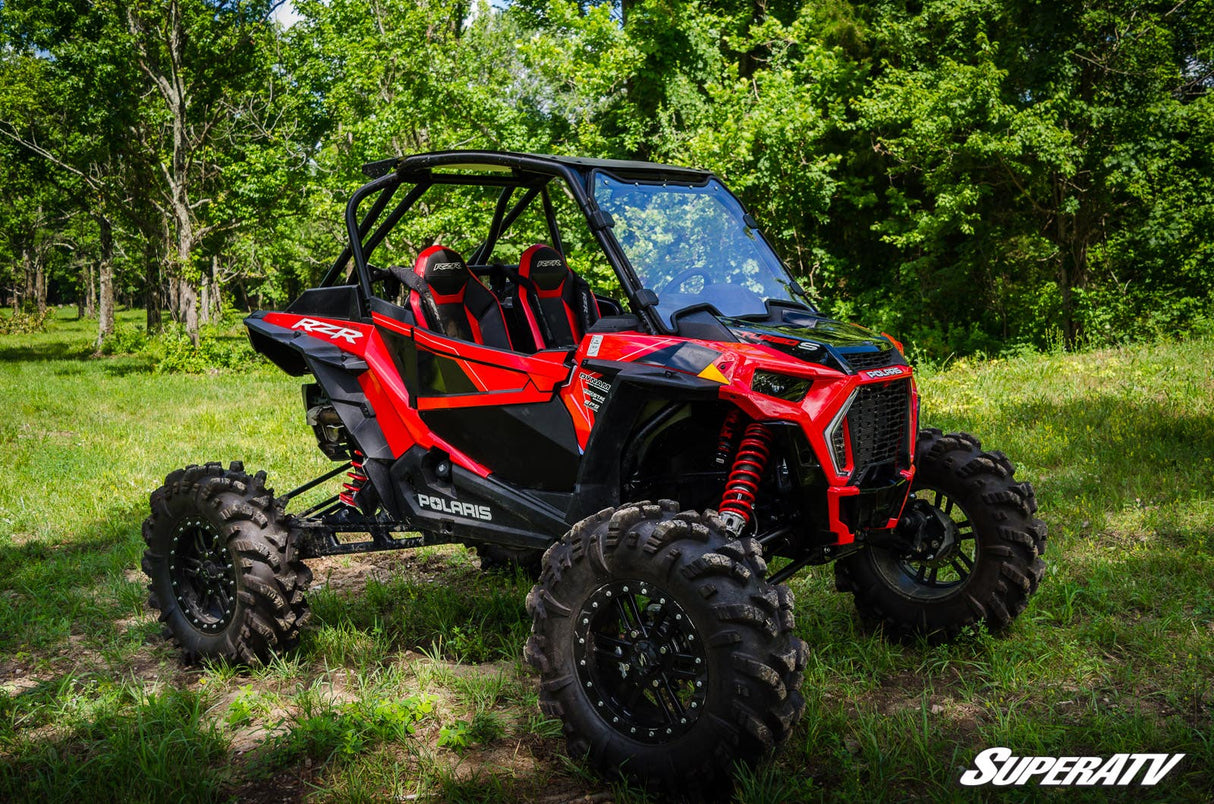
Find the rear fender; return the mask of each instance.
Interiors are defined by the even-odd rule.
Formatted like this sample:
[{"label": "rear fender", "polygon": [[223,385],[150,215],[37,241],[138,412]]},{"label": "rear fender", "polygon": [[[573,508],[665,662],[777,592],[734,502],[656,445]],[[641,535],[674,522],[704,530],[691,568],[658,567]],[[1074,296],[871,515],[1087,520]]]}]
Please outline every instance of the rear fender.
[{"label": "rear fender", "polygon": [[312,374],[329,399],[355,445],[367,458],[391,461],[394,456],[357,377],[368,370],[368,364],[358,355],[344,351],[334,344],[309,335],[303,331],[290,329],[265,321],[265,312],[257,312],[245,319],[252,347],[291,376]]}]

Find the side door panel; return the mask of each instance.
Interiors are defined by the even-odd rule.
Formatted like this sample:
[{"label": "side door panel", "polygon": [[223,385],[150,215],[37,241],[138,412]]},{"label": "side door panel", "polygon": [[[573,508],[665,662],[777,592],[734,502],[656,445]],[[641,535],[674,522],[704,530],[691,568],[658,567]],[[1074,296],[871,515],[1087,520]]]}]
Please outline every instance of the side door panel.
[{"label": "side door panel", "polygon": [[556,394],[558,387],[568,381],[570,372],[564,351],[525,355],[454,339],[396,322],[377,319],[380,331],[409,392],[410,401],[428,430],[502,479],[523,487],[554,491],[573,491],[581,454],[571,415]]}]

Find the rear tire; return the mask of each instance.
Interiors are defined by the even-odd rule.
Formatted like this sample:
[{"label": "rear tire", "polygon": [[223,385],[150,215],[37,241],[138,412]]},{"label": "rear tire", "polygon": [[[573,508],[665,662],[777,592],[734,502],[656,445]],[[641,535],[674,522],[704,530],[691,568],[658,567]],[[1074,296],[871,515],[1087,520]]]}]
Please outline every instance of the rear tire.
[{"label": "rear tire", "polygon": [[310,569],[299,559],[281,507],[274,502],[272,490],[266,488],[264,471],[249,477],[240,462],[233,462],[227,471],[217,462],[170,472],[163,486],[150,495],[151,514],[142,525],[146,547],[141,566],[149,578],[150,606],[159,611],[169,637],[179,646],[187,662],[211,656],[241,663],[266,662],[273,654],[295,647],[308,610],[304,595],[313,578]]},{"label": "rear tire", "polygon": [[661,792],[694,798],[716,798],[729,789],[734,762],[754,763],[787,739],[805,709],[800,687],[807,656],[806,644],[794,635],[793,598],[786,586],[767,584],[761,548],[755,541],[727,536],[715,512],[678,512],[677,502],[656,503],[641,502],[603,511],[579,523],[545,554],[543,574],[526,599],[534,624],[524,655],[541,674],[540,706],[547,715],[563,720],[570,756],[582,758],[603,774],[629,777]]},{"label": "rear tire", "polygon": [[1031,484],[1015,482],[1013,465],[1001,452],[983,452],[979,440],[966,433],[943,434],[939,429],[925,429],[919,434],[916,453],[917,471],[903,518],[918,511],[935,520],[933,534],[944,536],[940,550],[928,546],[917,554],[872,546],[835,562],[837,590],[852,593],[862,618],[898,638],[926,637],[934,641],[950,640],[967,627],[983,622],[990,631],[1003,630],[1022,612],[1044,576],[1045,523],[1034,517],[1038,505]]}]

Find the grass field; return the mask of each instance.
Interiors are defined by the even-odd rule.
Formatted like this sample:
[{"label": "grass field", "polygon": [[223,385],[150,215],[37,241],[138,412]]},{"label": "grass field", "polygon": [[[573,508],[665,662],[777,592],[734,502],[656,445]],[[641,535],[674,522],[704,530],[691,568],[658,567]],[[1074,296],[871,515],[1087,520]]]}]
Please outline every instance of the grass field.
[{"label": "grass field", "polygon": [[[303,422],[297,381],[266,368],[198,376],[153,374],[146,357],[89,358],[91,324],[59,318],[45,334],[0,337],[0,712],[0,800],[435,800],[644,801],[639,792],[603,784],[564,756],[559,726],[538,713],[535,678],[521,660],[527,581],[481,575],[475,555],[459,547],[314,562],[313,617],[298,651],[258,670],[183,666],[159,634],[138,568],[147,496],[175,466],[241,458],[282,490],[328,467]],[[923,375],[924,423],[978,433],[987,447],[1005,450],[1035,485],[1050,534],[1047,577],[1026,613],[1004,635],[974,634],[946,647],[892,645],[859,627],[848,596],[836,594],[829,566],[794,578],[799,633],[811,645],[805,720],[775,761],[740,779],[736,797],[742,801],[968,799],[975,796],[956,780],[982,748],[1005,745],[1019,755],[1103,755],[1125,752],[1184,752],[1188,757],[1156,788],[984,788],[986,797],[1209,801],[1214,794],[1214,341],[960,364]]]}]

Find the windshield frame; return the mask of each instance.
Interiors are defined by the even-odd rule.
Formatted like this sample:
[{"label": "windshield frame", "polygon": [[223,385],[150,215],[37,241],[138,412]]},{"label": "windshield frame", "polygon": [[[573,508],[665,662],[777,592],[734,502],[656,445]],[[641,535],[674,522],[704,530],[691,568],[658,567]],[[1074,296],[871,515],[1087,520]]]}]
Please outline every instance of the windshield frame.
[{"label": "windshield frame", "polygon": [[608,213],[600,204],[596,192],[600,175],[620,184],[653,187],[675,187],[693,190],[709,188],[713,184],[735,205],[739,215],[738,223],[757,238],[756,248],[765,249],[772,258],[771,267],[776,268],[788,291],[788,298],[766,297],[762,299],[766,313],[758,312],[741,315],[727,315],[713,305],[700,300],[674,309],[662,311],[658,294],[644,282],[642,273],[632,262],[624,245],[616,235],[614,216],[611,223],[602,229],[602,233],[611,243],[613,250],[622,264],[618,266],[623,286],[634,296],[646,291],[653,296],[653,305],[643,305],[645,299],[633,298],[637,306],[650,306],[653,321],[666,333],[675,333],[678,329],[678,320],[682,314],[702,308],[712,309],[718,316],[726,317],[763,318],[771,314],[768,301],[783,305],[797,305],[815,311],[805,291],[781,258],[779,253],[738,198],[719,177],[712,173],[706,173],[697,181],[682,181],[665,178],[646,179],[635,175],[624,177],[608,169],[596,168],[587,173],[585,190],[594,207]]}]

